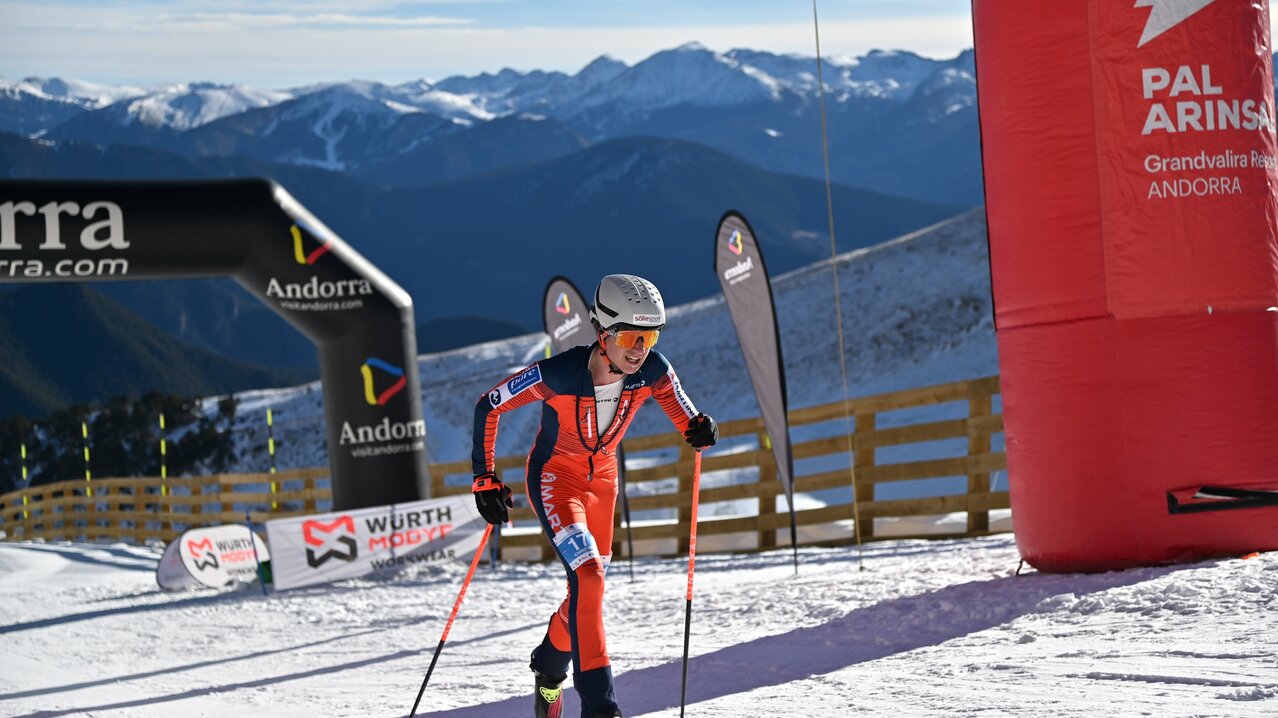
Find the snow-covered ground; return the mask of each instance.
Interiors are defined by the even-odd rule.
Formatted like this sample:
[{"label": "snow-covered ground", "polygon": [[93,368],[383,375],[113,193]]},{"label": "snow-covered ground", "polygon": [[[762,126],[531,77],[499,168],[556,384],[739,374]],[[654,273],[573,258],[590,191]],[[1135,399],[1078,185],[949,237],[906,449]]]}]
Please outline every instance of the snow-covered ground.
[{"label": "snow-covered ground", "polygon": [[[971,540],[881,542],[857,549],[801,549],[799,575],[794,576],[789,551],[750,555],[698,555],[692,629],[688,716],[703,718],[770,716],[1278,716],[1278,651],[1272,638],[1274,599],[1278,586],[1278,554],[1092,575],[1015,574],[1019,558],[1010,534]],[[120,545],[0,544],[0,716],[220,717],[406,716],[465,574],[464,564],[417,566],[397,574],[263,596],[256,585],[228,592],[163,593],[154,582],[155,549]],[[483,718],[530,715],[527,659],[564,587],[559,566],[513,564],[479,569],[426,692],[418,715]],[[621,704],[628,718],[678,716],[686,562],[650,559],[637,562],[633,584],[621,563],[612,569],[605,615]],[[570,694],[567,716],[576,717],[576,696]]]}]

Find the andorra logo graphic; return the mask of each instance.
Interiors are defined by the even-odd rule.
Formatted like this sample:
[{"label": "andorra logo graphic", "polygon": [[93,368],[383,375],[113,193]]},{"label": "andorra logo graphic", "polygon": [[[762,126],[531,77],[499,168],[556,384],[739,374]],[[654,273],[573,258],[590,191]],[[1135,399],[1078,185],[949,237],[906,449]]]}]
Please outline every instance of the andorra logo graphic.
[{"label": "andorra logo graphic", "polygon": [[[304,541],[308,546],[306,550],[308,565],[312,568],[317,568],[332,558],[348,562],[355,560],[358,554],[357,544],[353,536],[356,532],[353,519],[349,516],[340,516],[330,523],[313,520],[304,521],[302,528]],[[326,549],[321,554],[316,549]]]},{"label": "andorra logo graphic", "polygon": [[[394,396],[406,387],[406,378],[404,370],[379,359],[370,356],[361,367],[361,372],[364,382],[364,391],[366,402],[370,405],[377,406],[384,405]],[[379,392],[376,388],[376,384],[373,371],[374,368],[393,377],[393,383],[387,388]]]},{"label": "andorra logo graphic", "polygon": [[728,240],[728,247],[734,254],[739,255],[743,252],[743,245],[742,236],[739,229],[734,231]]},{"label": "andorra logo graphic", "polygon": [[558,297],[555,308],[558,313],[565,315],[570,313],[571,309],[568,297],[566,292],[561,292]]},{"label": "andorra logo graphic", "polygon": [[208,568],[218,568],[219,564],[218,557],[211,540],[207,538],[198,542],[188,540],[187,544],[187,548],[197,569],[202,570]]},{"label": "andorra logo graphic", "polygon": [[325,242],[309,253],[306,252],[303,237],[298,225],[294,224],[289,228],[293,237],[294,253],[294,257],[297,263],[301,265],[313,265],[319,258],[330,250],[332,245],[332,240]]}]

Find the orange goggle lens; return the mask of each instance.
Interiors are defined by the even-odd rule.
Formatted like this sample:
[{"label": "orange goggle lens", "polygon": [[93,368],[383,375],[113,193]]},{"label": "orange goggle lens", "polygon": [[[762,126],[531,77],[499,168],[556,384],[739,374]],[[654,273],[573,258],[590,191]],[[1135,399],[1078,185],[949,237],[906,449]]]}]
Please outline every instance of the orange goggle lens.
[{"label": "orange goggle lens", "polygon": [[645,347],[650,348],[655,345],[659,337],[660,331],[655,329],[650,330],[611,330],[607,333],[616,343],[620,347],[624,349],[630,349],[634,347],[642,340]]}]

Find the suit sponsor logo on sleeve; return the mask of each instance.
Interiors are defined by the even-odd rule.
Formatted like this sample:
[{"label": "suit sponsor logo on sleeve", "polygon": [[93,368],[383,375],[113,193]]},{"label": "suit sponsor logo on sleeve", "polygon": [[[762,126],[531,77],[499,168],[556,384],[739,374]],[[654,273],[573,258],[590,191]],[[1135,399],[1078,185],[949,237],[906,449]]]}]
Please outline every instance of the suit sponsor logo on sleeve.
[{"label": "suit sponsor logo on sleeve", "polygon": [[488,395],[489,403],[495,408],[499,406],[502,402],[502,393],[500,388],[494,388]]},{"label": "suit sponsor logo on sleeve", "polygon": [[684,410],[688,417],[692,417],[696,415],[697,411],[689,398],[684,391],[677,376],[672,371],[667,374],[671,381],[674,394],[677,400]]},{"label": "suit sponsor logo on sleeve", "polygon": [[506,389],[512,397],[541,381],[539,365],[535,365],[527,370],[511,379],[506,383]]}]

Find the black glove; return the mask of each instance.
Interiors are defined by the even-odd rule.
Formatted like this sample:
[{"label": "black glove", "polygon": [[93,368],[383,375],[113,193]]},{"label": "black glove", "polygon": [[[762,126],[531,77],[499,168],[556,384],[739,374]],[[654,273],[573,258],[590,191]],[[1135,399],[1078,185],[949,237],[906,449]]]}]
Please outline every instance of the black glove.
[{"label": "black glove", "polygon": [[688,429],[683,432],[685,439],[689,445],[696,449],[702,449],[714,445],[717,441],[719,433],[717,424],[711,417],[703,413],[699,414],[690,421]]},{"label": "black glove", "polygon": [[477,508],[480,514],[488,523],[496,525],[507,523],[509,519],[508,508],[513,507],[513,502],[511,498],[512,491],[492,472],[475,475],[472,487]]}]

